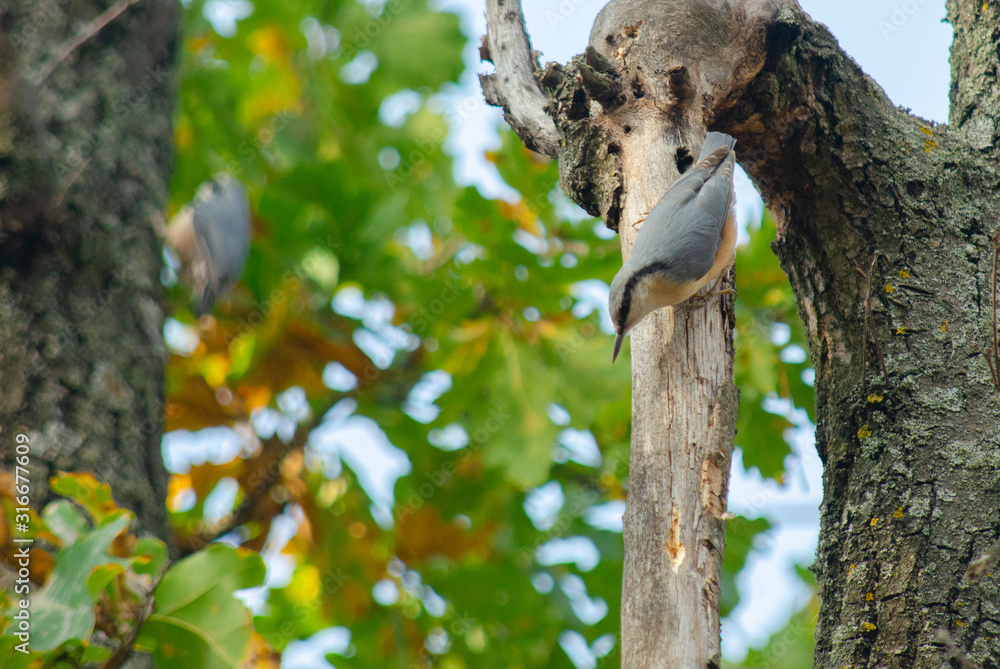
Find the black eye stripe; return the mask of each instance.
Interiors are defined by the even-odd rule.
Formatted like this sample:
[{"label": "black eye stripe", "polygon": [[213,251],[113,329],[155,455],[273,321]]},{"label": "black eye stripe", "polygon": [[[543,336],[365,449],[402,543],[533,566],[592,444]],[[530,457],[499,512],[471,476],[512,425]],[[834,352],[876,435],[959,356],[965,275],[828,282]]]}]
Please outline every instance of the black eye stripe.
[{"label": "black eye stripe", "polygon": [[657,263],[652,263],[643,267],[633,274],[627,281],[623,291],[623,296],[619,313],[619,322],[615,324],[617,325],[620,331],[626,322],[631,308],[632,294],[639,282],[646,277],[655,273],[666,273],[669,268],[666,263],[659,262]]},{"label": "black eye stripe", "polygon": [[623,295],[618,315],[618,322],[615,324],[619,332],[623,331],[624,325],[627,321],[628,316],[631,306],[631,300],[632,290],[634,286],[632,278],[630,278],[623,290]]}]

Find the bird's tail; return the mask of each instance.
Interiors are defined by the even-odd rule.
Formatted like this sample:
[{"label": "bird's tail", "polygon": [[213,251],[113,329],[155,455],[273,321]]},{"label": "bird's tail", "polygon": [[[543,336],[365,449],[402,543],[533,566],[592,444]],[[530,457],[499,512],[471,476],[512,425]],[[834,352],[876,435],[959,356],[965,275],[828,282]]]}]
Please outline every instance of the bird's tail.
[{"label": "bird's tail", "polygon": [[734,138],[726,134],[717,132],[708,132],[705,138],[698,161],[699,163],[719,148],[724,147],[732,150],[736,142]]}]

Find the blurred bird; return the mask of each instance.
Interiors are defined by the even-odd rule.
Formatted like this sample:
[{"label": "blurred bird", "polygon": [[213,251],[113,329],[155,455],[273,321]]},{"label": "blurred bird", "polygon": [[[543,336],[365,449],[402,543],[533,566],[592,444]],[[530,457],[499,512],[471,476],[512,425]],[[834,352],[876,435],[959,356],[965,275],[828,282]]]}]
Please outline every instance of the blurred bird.
[{"label": "blurred bird", "polygon": [[228,174],[221,174],[200,185],[193,201],[174,216],[167,227],[164,236],[165,243],[177,256],[181,264],[180,275],[192,289],[192,296],[197,305],[195,311],[198,316],[211,312],[214,302],[225,296],[243,274],[249,253],[251,234],[250,206],[246,190],[238,180]]}]

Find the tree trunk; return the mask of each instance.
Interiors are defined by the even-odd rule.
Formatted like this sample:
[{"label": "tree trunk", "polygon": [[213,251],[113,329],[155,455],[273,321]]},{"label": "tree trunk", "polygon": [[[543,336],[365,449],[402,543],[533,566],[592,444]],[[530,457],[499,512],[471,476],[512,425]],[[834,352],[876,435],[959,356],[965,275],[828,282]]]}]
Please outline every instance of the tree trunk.
[{"label": "tree trunk", "polygon": [[[682,0],[666,3],[614,0],[598,16],[586,55],[536,74],[528,52],[520,69],[537,76],[552,124],[535,124],[536,146],[556,146],[565,190],[586,209],[622,233],[625,253],[635,236],[630,223],[661,194],[688,153],[694,155],[706,128],[737,137],[737,157],[761,192],[779,227],[774,247],[791,281],[805,322],[816,372],[817,446],[826,466],[817,571],[822,601],[815,666],[825,668],[939,667],[950,659],[1000,667],[1000,590],[994,577],[970,583],[965,571],[1000,536],[1000,384],[996,364],[994,302],[995,233],[1000,217],[998,155],[1000,144],[1000,5],[949,1],[948,17],[954,27],[951,126],[936,126],[898,109],[840,48],[825,27],[812,21],[793,0]],[[731,443],[731,367],[711,361],[731,354],[724,311],[710,307],[686,318],[666,309],[635,335],[632,463],[627,510],[622,649],[625,667],[711,666],[718,635],[707,607],[718,605],[703,560],[722,547],[713,541],[715,521],[696,528],[699,557],[689,564],[700,588],[674,589],[663,563],[670,563],[674,508],[683,533],[691,522],[719,516],[709,503],[691,507],[712,476],[691,476],[700,461],[707,471],[714,455],[725,480]],[[498,57],[496,76],[483,84],[489,101],[507,107],[518,102],[503,89],[529,82]],[[520,14],[493,0],[498,19]],[[724,418],[708,430],[713,405]],[[525,111],[508,118],[520,133],[516,119],[533,118]],[[684,333],[687,350],[676,348],[677,332]],[[489,54],[505,50],[494,38]],[[715,487],[724,506],[725,484]]]},{"label": "tree trunk", "polygon": [[163,370],[167,355],[161,338],[165,303],[160,279],[161,247],[150,223],[164,209],[172,163],[172,120],[179,8],[174,0],[95,2],[5,0],[0,15],[0,443],[0,471],[12,472],[15,435],[26,435],[30,444],[30,500],[36,509],[48,501],[48,478],[58,470],[87,471],[110,485],[118,503],[136,511],[141,528],[167,540],[166,479],[160,448],[163,407]]},{"label": "tree trunk", "polygon": [[1000,665],[1000,595],[995,578],[974,586],[963,578],[967,568],[1000,534],[1000,433],[998,429],[998,393],[984,355],[997,329],[992,315],[994,235],[998,223],[997,120],[1000,116],[997,41],[1000,12],[996,6],[953,2],[948,13],[957,35],[952,51],[952,125],[936,126],[894,107],[882,91],[841,50],[827,30],[796,9],[787,8],[768,33],[768,63],[736,105],[719,116],[718,125],[741,140],[743,166],[761,190],[778,225],[777,254],[791,280],[807,328],[816,374],[817,446],[824,461],[824,497],[816,571],[821,590],[816,667],[940,667],[949,654],[938,631],[952,638],[958,651],[987,667]]}]

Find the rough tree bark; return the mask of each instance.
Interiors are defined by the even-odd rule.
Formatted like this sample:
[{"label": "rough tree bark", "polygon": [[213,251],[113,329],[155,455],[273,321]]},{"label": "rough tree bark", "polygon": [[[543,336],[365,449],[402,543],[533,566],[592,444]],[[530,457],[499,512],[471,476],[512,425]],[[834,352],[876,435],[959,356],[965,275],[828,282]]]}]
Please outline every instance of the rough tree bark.
[{"label": "rough tree bark", "polygon": [[[1000,4],[948,1],[948,18],[957,33],[952,49],[951,125],[936,126],[893,106],[884,93],[842,50],[824,26],[813,21],[791,0],[612,0],[596,20],[587,53],[565,66],[550,64],[541,72],[528,48],[503,41],[502,24],[524,31],[519,4],[511,0],[489,0],[487,55],[513,52],[483,84],[488,101],[504,107],[515,130],[537,149],[559,159],[563,188],[584,208],[621,232],[626,257],[635,235],[631,223],[653,203],[696,151],[706,128],[737,137],[737,157],[763,195],[779,226],[774,248],[790,279],[808,332],[816,373],[817,445],[826,469],[817,566],[821,600],[815,667],[835,669],[938,667],[951,660],[1000,667],[1000,588],[995,577],[969,583],[965,570],[1000,536],[1000,381],[995,370],[993,299],[1000,182],[997,163],[1000,146]],[[625,667],[703,667],[717,664],[717,575],[732,432],[730,305],[683,313],[666,309],[633,336],[633,442],[625,542],[622,650]],[[543,94],[551,123],[522,128],[518,120],[537,116],[509,108],[532,98],[506,91],[532,85]],[[674,571],[680,542],[687,557]]]},{"label": "rough tree bark", "polygon": [[161,337],[165,303],[159,278],[162,251],[150,222],[164,208],[172,165],[172,120],[179,5],[173,0],[70,1],[5,0],[0,6],[0,471],[12,472],[15,435],[26,434],[30,440],[31,505],[41,509],[49,495],[47,481],[56,470],[87,471],[110,484],[118,503],[136,511],[140,528],[167,540],[166,479],[160,448],[163,408],[162,382],[166,353]]}]

